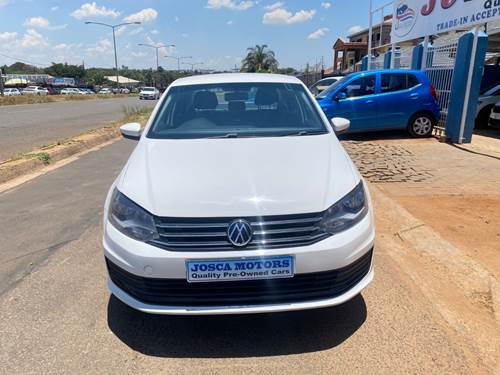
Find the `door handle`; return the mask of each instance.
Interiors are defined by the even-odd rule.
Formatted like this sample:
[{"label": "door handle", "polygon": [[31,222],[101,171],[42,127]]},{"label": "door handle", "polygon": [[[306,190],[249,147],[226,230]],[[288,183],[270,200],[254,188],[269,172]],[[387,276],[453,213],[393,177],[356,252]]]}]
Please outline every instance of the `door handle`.
[{"label": "door handle", "polygon": [[365,104],[370,104],[374,103],[374,100],[367,100],[366,99]]}]

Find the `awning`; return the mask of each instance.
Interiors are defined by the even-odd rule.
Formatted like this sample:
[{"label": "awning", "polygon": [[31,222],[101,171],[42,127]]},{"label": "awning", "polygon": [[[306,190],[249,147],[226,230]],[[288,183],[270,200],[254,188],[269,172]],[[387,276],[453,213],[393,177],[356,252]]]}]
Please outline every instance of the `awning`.
[{"label": "awning", "polygon": [[[137,84],[141,82],[139,81],[121,76],[118,76],[118,83],[121,84]],[[117,82],[117,77],[115,76],[105,76],[105,79],[112,82]]]},{"label": "awning", "polygon": [[19,85],[31,83],[31,81],[23,78],[13,78],[13,79],[6,80],[4,84],[7,86],[8,85]]}]

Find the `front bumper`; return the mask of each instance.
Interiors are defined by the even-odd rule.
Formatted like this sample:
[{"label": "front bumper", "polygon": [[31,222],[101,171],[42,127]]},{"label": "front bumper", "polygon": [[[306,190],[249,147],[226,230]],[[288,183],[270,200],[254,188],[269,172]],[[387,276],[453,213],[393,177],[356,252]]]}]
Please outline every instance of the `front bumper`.
[{"label": "front bumper", "polygon": [[[249,250],[206,252],[172,252],[131,239],[114,228],[109,222],[105,222],[103,246],[108,268],[114,269],[109,273],[108,286],[111,292],[124,303],[138,310],[149,313],[185,315],[259,313],[298,310],[326,307],[341,304],[356,296],[373,280],[372,252],[375,234],[372,215],[368,214],[361,222],[350,229],[309,246],[262,250]],[[236,299],[208,299],[208,303],[203,301],[203,295],[214,296],[211,283],[199,283],[194,287],[186,281],[186,259],[219,259],[273,256],[277,255],[292,255],[295,259],[295,277],[287,280],[296,280],[304,283],[312,278],[324,280],[328,278],[327,292],[323,292],[325,285],[320,285],[322,292],[318,293],[318,289],[297,290],[276,279],[266,281],[239,283],[246,288],[264,284],[264,292],[257,288],[254,295],[261,296],[271,290],[275,284],[289,293],[290,298],[281,298],[254,299],[239,298],[238,293],[233,294]],[[183,295],[172,304],[170,299],[161,297],[156,300],[154,293],[182,288],[191,292],[201,284],[206,286],[205,290],[196,290],[198,302],[193,303],[192,294],[182,304]],[[238,285],[236,281],[223,282],[230,289]],[[117,278],[117,274],[135,282],[127,284],[122,277]]]}]

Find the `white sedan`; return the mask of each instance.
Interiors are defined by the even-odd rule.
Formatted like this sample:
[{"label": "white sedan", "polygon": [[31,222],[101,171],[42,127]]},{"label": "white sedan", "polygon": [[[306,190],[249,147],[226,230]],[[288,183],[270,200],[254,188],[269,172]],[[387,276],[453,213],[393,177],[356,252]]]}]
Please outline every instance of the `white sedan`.
[{"label": "white sedan", "polygon": [[139,98],[140,100],[145,99],[151,99],[155,100],[159,99],[160,95],[160,94],[159,90],[154,87],[143,87],[142,89],[141,87],[139,94]]},{"label": "white sedan", "polygon": [[21,94],[21,92],[16,88],[7,88],[5,89],[4,90],[4,96],[20,96]]},{"label": "white sedan", "polygon": [[120,130],[125,137],[139,141],[122,171],[110,188],[105,205],[103,243],[110,291],[123,302],[140,311],[162,314],[228,314],[273,312],[319,308],[341,304],[358,295],[372,280],[375,231],[371,204],[366,184],[335,135],[349,128],[349,121],[341,118],[327,119],[309,90],[296,78],[283,75],[238,73],[197,76],[180,79],[172,83],[156,107],[144,131],[138,123],[124,124]]},{"label": "white sedan", "polygon": [[49,93],[47,89],[39,86],[29,86],[22,90],[22,95],[35,95],[44,96],[49,94],[47,93]]}]

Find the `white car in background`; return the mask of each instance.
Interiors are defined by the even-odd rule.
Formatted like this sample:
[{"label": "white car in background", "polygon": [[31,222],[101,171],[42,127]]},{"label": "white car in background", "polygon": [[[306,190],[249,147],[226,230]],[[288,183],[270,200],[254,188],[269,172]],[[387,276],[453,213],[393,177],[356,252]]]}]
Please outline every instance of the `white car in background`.
[{"label": "white car in background", "polygon": [[367,186],[335,134],[348,130],[349,121],[341,118],[328,119],[304,84],[294,77],[280,75],[235,73],[203,75],[179,79],[171,84],[155,109],[143,132],[139,123],[124,124],[120,130],[125,137],[139,141],[122,171],[110,188],[105,204],[103,244],[110,291],[124,303],[143,312],[163,314],[223,314],[260,313],[319,308],[341,304],[358,295],[373,279],[374,218]]},{"label": "white car in background", "polygon": [[5,89],[4,90],[4,96],[20,96],[21,94],[21,92],[16,88],[7,88]]},{"label": "white car in background", "polygon": [[489,117],[492,110],[495,105],[500,99],[500,83],[494,86],[481,93],[478,100],[478,104],[476,110],[476,117],[475,128],[483,128],[487,126]]},{"label": "white car in background", "polygon": [[496,104],[492,109],[490,115],[488,125],[494,128],[499,129],[500,129],[500,101],[496,103]]},{"label": "white car in background", "polygon": [[108,88],[106,87],[104,88],[103,88],[97,93],[102,94],[113,94],[112,90],[110,89],[112,88]]},{"label": "white car in background", "polygon": [[22,90],[22,95],[38,95],[43,96],[48,95],[49,91],[45,88],[38,86],[27,86],[26,88]]},{"label": "white car in background", "polygon": [[154,87],[142,87],[140,90],[139,94],[139,98],[140,100],[145,99],[151,99],[156,100],[160,98],[160,94],[159,90]]},{"label": "white car in background", "polygon": [[84,95],[86,94],[79,89],[77,88],[65,88],[61,90],[60,94],[63,95]]},{"label": "white car in background", "polygon": [[315,83],[309,88],[311,92],[314,96],[316,96],[336,82],[343,78],[343,76],[337,76],[333,77],[323,78]]}]

